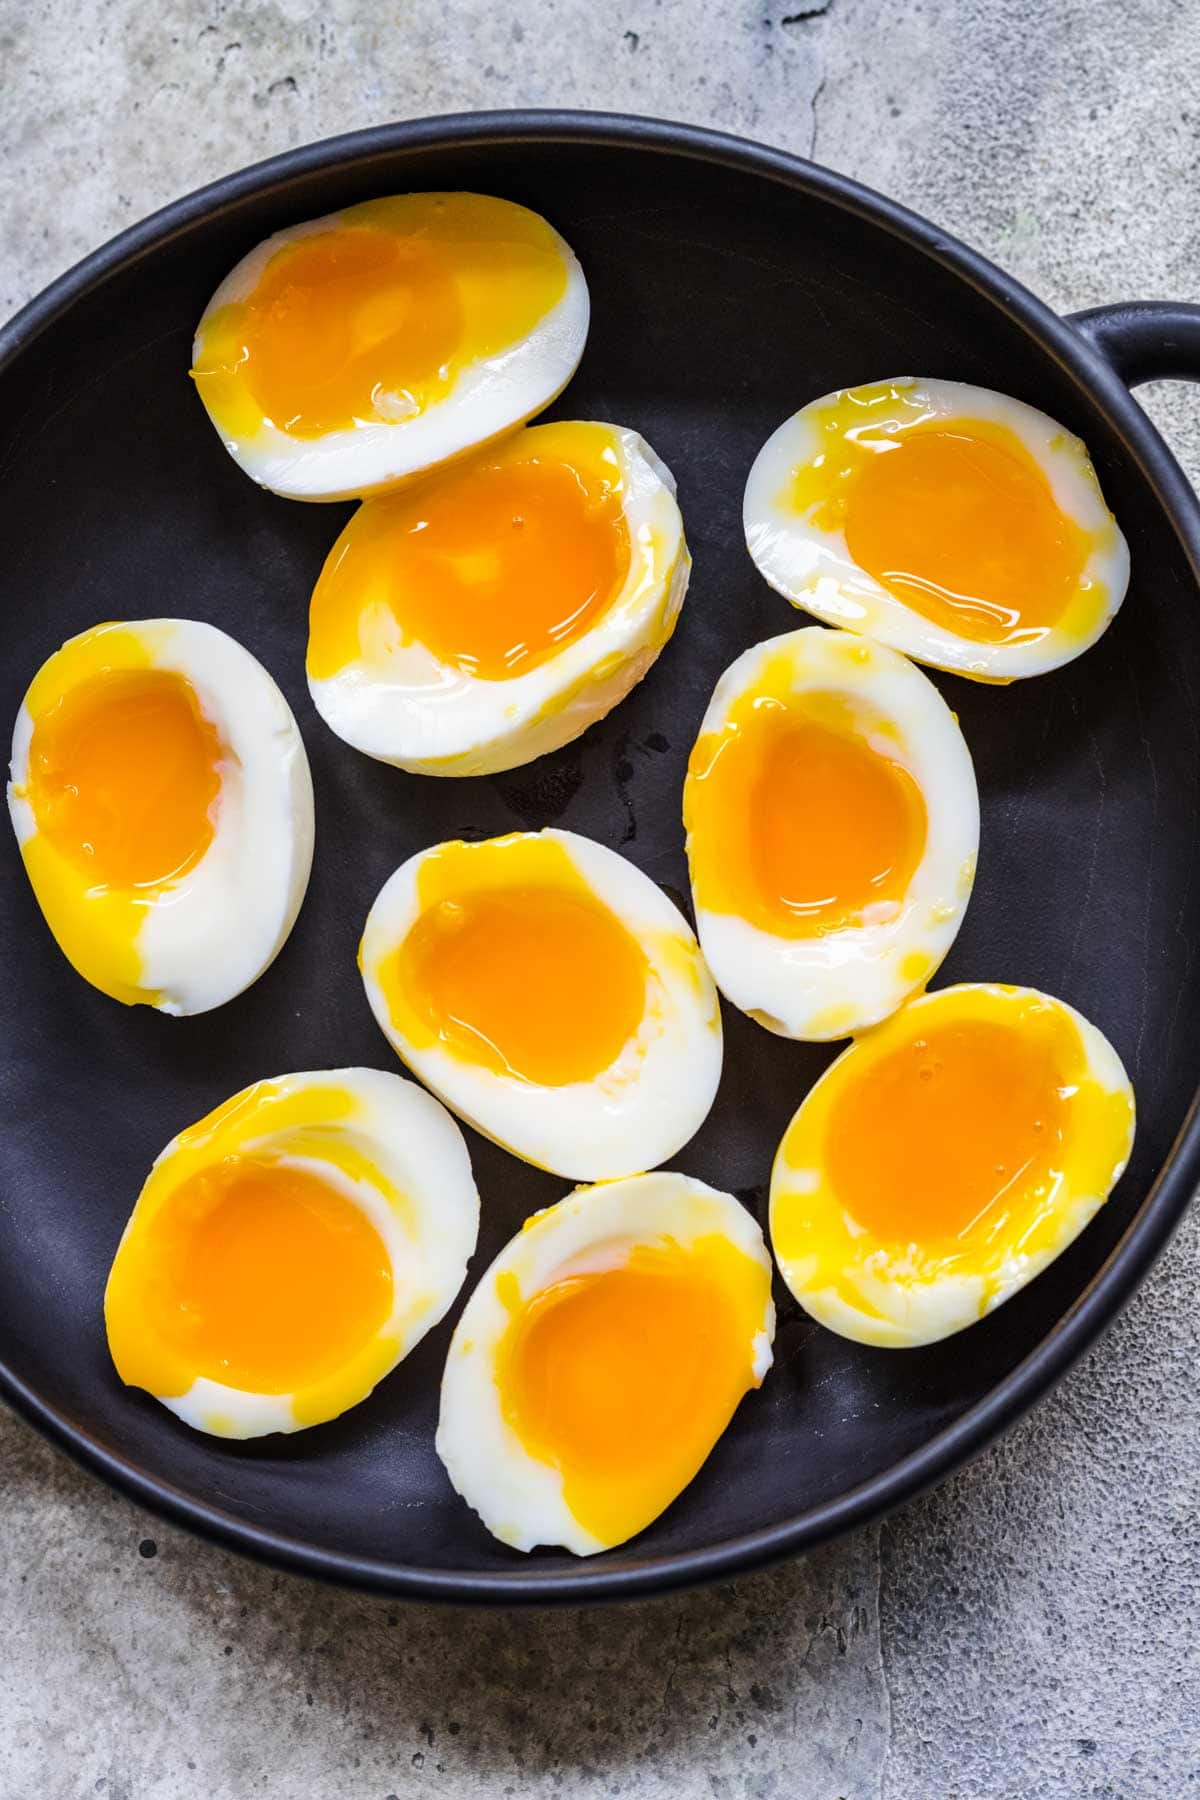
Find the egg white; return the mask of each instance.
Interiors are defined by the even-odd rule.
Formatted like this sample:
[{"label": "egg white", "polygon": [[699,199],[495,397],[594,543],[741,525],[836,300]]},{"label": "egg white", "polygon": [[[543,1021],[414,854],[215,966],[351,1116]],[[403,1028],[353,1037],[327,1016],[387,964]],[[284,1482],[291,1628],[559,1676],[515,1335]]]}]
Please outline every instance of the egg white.
[{"label": "egg white", "polygon": [[[413,417],[392,422],[374,420],[307,438],[293,436],[264,417],[253,434],[234,437],[214,418],[212,422],[233,460],[258,484],[282,496],[309,501],[343,500],[380,492],[502,434],[546,407],[566,385],[580,362],[587,335],[591,307],[585,277],[571,247],[555,232],[550,233],[567,273],[563,295],[526,336],[495,355],[465,365],[447,395]],[[249,299],[274,255],[284,246],[355,222],[353,206],[277,232],[243,256],[218,287],[201,316],[193,349],[193,361],[200,362],[206,320],[219,308]],[[522,214],[528,210],[498,199],[492,203]],[[457,197],[429,195],[430,200]]]},{"label": "egg white", "polygon": [[[525,1552],[541,1544],[560,1545],[582,1557],[609,1547],[579,1523],[565,1502],[561,1472],[531,1456],[504,1417],[496,1374],[497,1351],[511,1319],[498,1290],[498,1277],[515,1277],[523,1304],[560,1279],[624,1266],[634,1246],[672,1239],[684,1250],[706,1236],[719,1234],[769,1272],[770,1260],[757,1222],[733,1197],[679,1173],[660,1172],[575,1190],[558,1204],[534,1216],[502,1250],[471,1294],[454,1334],[443,1379],[436,1448],[456,1490],[498,1540]],[[775,1318],[768,1287],[761,1323],[751,1344],[753,1378],[760,1383],[771,1365]]]},{"label": "egg white", "polygon": [[596,899],[608,908],[644,950],[649,962],[645,1009],[639,1029],[609,1068],[590,1080],[548,1087],[463,1060],[442,1044],[416,1045],[403,1036],[393,1021],[380,977],[381,965],[410,932],[421,912],[418,884],[421,865],[438,847],[410,858],[386,882],[368,914],[360,950],[360,966],[369,1003],[384,1034],[407,1066],[457,1114],[494,1141],[537,1166],[572,1179],[599,1180],[630,1175],[653,1167],[672,1155],[698,1131],[714,1100],[722,1067],[722,1033],[716,992],[687,921],[657,885],[618,853],[574,833],[549,829],[533,836],[559,843]]},{"label": "egg white", "polygon": [[[283,1075],[256,1086],[275,1089],[287,1101],[310,1092],[313,1106],[303,1125],[273,1129],[270,1106],[249,1112],[238,1131],[220,1130],[213,1158],[229,1154],[266,1156],[319,1178],[357,1206],[380,1234],[395,1280],[393,1308],[377,1335],[396,1339],[393,1369],[443,1316],[460,1290],[478,1234],[479,1200],[464,1139],[453,1119],[433,1097],[400,1076],[364,1067]],[[154,1396],[188,1426],[217,1436],[240,1439],[298,1431],[317,1421],[297,1418],[297,1394],[257,1393],[198,1376],[181,1396]],[[356,1179],[312,1150],[312,1135],[351,1143],[382,1181]],[[172,1140],[155,1161],[151,1177],[170,1170],[173,1159],[196,1154],[196,1126]],[[320,1097],[332,1089],[354,1101],[349,1116],[323,1114]],[[122,1245],[139,1229],[139,1200],[124,1231]],[[288,1145],[300,1129],[305,1133],[305,1154],[290,1153]],[[231,1107],[253,1095],[251,1088],[229,1103]],[[263,1268],[264,1283],[274,1279],[271,1268]]]},{"label": "egg white", "polygon": [[366,651],[330,678],[308,678],[314,704],[332,731],[362,752],[411,772],[444,776],[473,776],[511,769],[572,741],[617,705],[646,673],[672,634],[687,588],[691,565],[671,473],[637,433],[617,427],[599,426],[609,434],[622,485],[622,507],[630,541],[630,569],[620,591],[588,630],[531,670],[503,679],[485,679],[441,661],[425,643],[402,637],[389,610],[374,609]]},{"label": "egg white", "polygon": [[[1064,1154],[1063,1178],[1048,1210],[1053,1229],[1051,1240],[1033,1251],[1001,1239],[984,1270],[929,1267],[919,1245],[889,1246],[839,1210],[816,1157],[798,1164],[789,1150],[789,1134],[808,1108],[819,1107],[831,1086],[844,1080],[853,1060],[869,1052],[870,1037],[845,1049],[808,1093],[783,1138],[772,1170],[770,1207],[773,1248],[782,1277],[804,1310],[822,1325],[851,1340],[879,1348],[912,1348],[938,1341],[979,1321],[1029,1283],[1070,1245],[1093,1218],[1124,1171],[1134,1138],[1134,1098],[1131,1082],[1113,1046],[1093,1024],[1066,1003],[1031,989],[978,983],[947,988],[909,1001],[905,1016],[933,1018],[959,995],[983,994],[1058,1009],[1077,1029],[1084,1053],[1084,1074],[1104,1095],[1121,1096],[1128,1101],[1128,1128],[1100,1183],[1079,1180],[1069,1149]],[[832,1283],[816,1255],[787,1256],[780,1249],[779,1209],[797,1205],[835,1209],[846,1236],[845,1260]]]},{"label": "egg white", "polygon": [[[907,659],[856,634],[811,627],[768,640],[745,651],[720,678],[702,722],[701,736],[720,731],[737,700],[757,692],[765,667],[785,662],[791,671],[791,693],[836,693],[869,708],[895,730],[877,743],[881,753],[905,767],[923,793],[927,817],[926,846],[901,902],[879,901],[858,923],[801,937],[778,936],[740,916],[704,908],[693,884],[698,937],[715,982],[727,999],[773,1032],[796,1040],[826,1041],[849,1035],[884,1018],[927,981],[944,959],[961,925],[974,880],[979,836],[979,804],[972,760],[956,720],[932,682]],[[689,796],[704,791],[689,778]]]},{"label": "egg white", "polygon": [[[137,639],[152,668],[176,672],[191,684],[204,717],[216,728],[224,752],[212,840],[201,859],[178,880],[142,893],[145,916],[135,939],[146,996],[161,994],[157,1009],[172,1015],[196,1014],[224,1004],[253,983],[272,962],[289,935],[306,892],[313,852],[314,817],[311,775],[300,731],[284,696],[262,665],[232,637],[207,623],[178,619],[153,619],[104,626],[96,635],[129,633]],[[38,824],[27,791],[30,749],[36,720],[23,702],[14,731],[8,802],[18,842],[24,849],[37,834]]]},{"label": "egg white", "polygon": [[827,623],[860,632],[932,666],[981,679],[1003,682],[1049,671],[1077,657],[1102,635],[1122,603],[1129,582],[1129,548],[1106,504],[1085,445],[1046,414],[1006,395],[956,382],[899,377],[871,388],[890,388],[894,398],[885,418],[908,412],[927,420],[982,420],[1004,427],[1016,436],[1044,474],[1060,511],[1099,539],[1082,570],[1081,582],[1103,582],[1106,603],[1092,630],[1080,636],[1053,625],[1038,642],[1006,644],[980,643],[926,619],[853,561],[843,530],[822,527],[791,509],[786,496],[793,472],[832,452],[818,417],[835,395],[821,396],[787,419],[764,444],[751,469],[744,497],[744,527],[749,554],[769,584],[794,604]]}]

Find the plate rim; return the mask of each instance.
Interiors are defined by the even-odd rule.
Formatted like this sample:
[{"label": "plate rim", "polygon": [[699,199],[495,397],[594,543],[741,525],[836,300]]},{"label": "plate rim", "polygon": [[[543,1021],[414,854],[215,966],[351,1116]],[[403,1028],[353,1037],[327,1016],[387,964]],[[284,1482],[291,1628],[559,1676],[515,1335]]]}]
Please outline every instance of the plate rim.
[{"label": "plate rim", "polygon": [[[1036,1347],[975,1405],[916,1450],[836,1497],[779,1523],[700,1547],[607,1567],[602,1560],[550,1571],[532,1559],[507,1570],[433,1569],[392,1559],[356,1556],[263,1528],[196,1497],[102,1444],[83,1423],[50,1404],[0,1356],[0,1394],[49,1440],[142,1507],[209,1540],[283,1569],[402,1599],[516,1606],[626,1599],[720,1580],[810,1549],[882,1516],[941,1480],[1007,1430],[1047,1393],[1113,1322],[1174,1234],[1200,1182],[1200,1091],[1196,1092],[1155,1182],[1099,1270]],[[730,168],[824,200],[896,236],[962,278],[1016,321],[1087,393],[1141,470],[1200,585],[1200,503],[1174,456],[1114,368],[1088,339],[1003,269],[923,217],[852,179],[799,156],[710,128],[627,114],[566,109],[515,109],[448,114],[382,124],[296,147],[210,182],[133,224],[59,276],[0,327],[0,373],[83,297],[201,221],[307,175],[418,150],[563,143],[673,155]]]}]

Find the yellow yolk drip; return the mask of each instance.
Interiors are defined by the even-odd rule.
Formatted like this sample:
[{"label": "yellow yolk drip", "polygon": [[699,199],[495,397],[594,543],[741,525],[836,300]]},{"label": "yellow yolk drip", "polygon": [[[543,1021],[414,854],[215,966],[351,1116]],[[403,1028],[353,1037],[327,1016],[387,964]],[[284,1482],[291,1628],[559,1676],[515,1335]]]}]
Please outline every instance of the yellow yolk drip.
[{"label": "yellow yolk drip", "polygon": [[605,1545],[619,1544],[649,1524],[690,1482],[725,1429],[744,1393],[758,1385],[753,1372],[753,1338],[763,1328],[770,1274],[722,1236],[712,1235],[685,1247],[671,1241],[635,1246],[620,1267],[563,1276],[515,1308],[497,1353],[496,1376],[504,1418],[531,1456],[561,1471],[565,1502],[579,1523]]},{"label": "yellow yolk drip", "polygon": [[399,636],[426,646],[441,663],[493,681],[523,674],[555,655],[593,626],[625,584],[631,559],[620,466],[610,432],[603,426],[573,423],[533,427],[400,495],[368,500],[359,508],[330,554],[311,601],[308,659],[309,676],[324,680],[361,657],[371,662]]},{"label": "yellow yolk drip", "polygon": [[378,973],[396,1031],[419,1047],[439,1042],[456,1058],[539,1085],[561,1086],[594,1078],[609,1067],[638,1030],[646,1008],[648,965],[644,951],[614,913],[593,893],[559,843],[539,838],[508,838],[477,844],[447,844],[423,863],[419,878],[420,915],[401,944],[385,960]]},{"label": "yellow yolk drip", "polygon": [[214,310],[201,325],[193,374],[204,401],[222,428],[237,436],[253,435],[265,420],[296,438],[310,439],[365,423],[404,423],[447,396],[466,367],[499,355],[526,337],[563,297],[568,276],[562,250],[546,221],[520,207],[484,195],[410,194],[351,207],[327,226],[286,243],[273,252],[248,295]]},{"label": "yellow yolk drip", "polygon": [[1013,1257],[1044,1258],[1067,1244],[1109,1192],[1133,1142],[1133,1102],[1128,1087],[1108,1089],[1090,1072],[1084,1043],[1074,1018],[1053,999],[996,985],[942,989],[908,1005],[856,1041],[809,1094],[783,1136],[772,1184],[771,1231],[775,1252],[795,1293],[832,1294],[857,1315],[880,1320],[880,1342],[893,1341],[884,1297],[952,1275],[979,1279],[982,1314]]},{"label": "yellow yolk drip", "polygon": [[288,1393],[329,1376],[357,1354],[388,1318],[392,1304],[392,1274],[387,1252],[376,1228],[353,1201],[310,1172],[281,1163],[237,1158],[205,1169],[180,1186],[148,1232],[145,1247],[144,1327],[197,1376],[255,1393]]},{"label": "yellow yolk drip", "polygon": [[77,868],[89,885],[123,888],[155,886],[177,879],[201,859],[213,839],[212,811],[220,790],[221,743],[214,727],[201,713],[193,688],[183,675],[167,669],[143,668],[97,673],[64,693],[35,723],[30,752],[27,791],[41,833]]},{"label": "yellow yolk drip", "polygon": [[[374,1164],[357,1135],[359,1102],[342,1087],[307,1084],[291,1090],[265,1081],[244,1090],[184,1132],[156,1164],[140,1195],[111,1270],[105,1296],[105,1318],[111,1354],[121,1379],[166,1399],[186,1394],[200,1376],[250,1393],[293,1395],[292,1413],[300,1425],[329,1420],[365,1396],[395,1361],[399,1326],[391,1321],[400,1276],[374,1223],[341,1186],[319,1174],[319,1164],[355,1183],[367,1183],[406,1230],[411,1228],[410,1203]],[[406,1317],[419,1313],[428,1298],[416,1289],[404,1295]],[[231,1435],[234,1427],[217,1416],[206,1421],[207,1428]]]},{"label": "yellow yolk drip", "polygon": [[918,390],[881,386],[844,391],[817,412],[821,448],[806,465],[794,470],[785,502],[822,530],[843,532],[852,561],[925,619],[974,642],[998,645],[1038,642],[1054,627],[1082,628],[1104,607],[1101,586],[1084,574],[1098,535],[1079,526],[1058,504],[1044,470],[1015,432],[988,419],[935,420],[927,411]]},{"label": "yellow yolk drip", "polygon": [[816,691],[788,692],[786,668],[767,668],[754,692],[739,696],[719,730],[701,735],[692,752],[684,797],[684,815],[696,905],[707,911],[735,914],[770,933],[800,938],[858,922],[871,904],[902,899],[926,848],[927,816],[921,789],[894,753],[897,742],[842,695]]}]

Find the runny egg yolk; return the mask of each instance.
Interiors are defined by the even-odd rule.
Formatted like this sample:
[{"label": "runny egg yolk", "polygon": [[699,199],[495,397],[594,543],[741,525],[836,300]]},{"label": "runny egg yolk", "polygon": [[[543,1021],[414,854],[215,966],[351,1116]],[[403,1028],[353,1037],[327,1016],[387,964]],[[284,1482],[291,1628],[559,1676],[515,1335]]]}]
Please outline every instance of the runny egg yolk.
[{"label": "runny egg yolk", "polygon": [[203,716],[192,684],[175,671],[148,667],[104,670],[63,691],[48,709],[37,716],[32,736],[26,791],[41,835],[96,887],[127,889],[164,884],[183,875],[203,857],[213,838],[213,812],[221,787],[222,746],[216,728]]},{"label": "runny egg yolk", "polygon": [[785,672],[766,670],[754,692],[739,696],[719,730],[700,736],[690,760],[683,808],[697,905],[707,911],[736,914],[772,934],[802,937],[857,923],[868,906],[902,900],[924,851],[928,828],[922,790],[895,753],[899,745],[841,695],[816,691],[789,693]]},{"label": "runny egg yolk", "polygon": [[193,375],[209,409],[234,434],[254,432],[264,419],[294,437],[311,439],[364,424],[399,423],[419,415],[449,393],[466,366],[498,355],[527,335],[564,295],[567,269],[551,228],[535,215],[480,195],[407,195],[354,207],[329,224],[278,247],[248,295],[213,311],[202,324]]},{"label": "runny egg yolk", "polygon": [[393,1278],[389,1257],[375,1226],[352,1200],[315,1174],[281,1161],[233,1156],[193,1172],[164,1200],[134,1255],[120,1264],[122,1284],[137,1288],[136,1304],[110,1305],[110,1320],[121,1320],[121,1338],[112,1345],[123,1380],[162,1395],[182,1394],[200,1376],[251,1393],[287,1393],[335,1374],[373,1339],[392,1312]]},{"label": "runny egg yolk", "polygon": [[906,604],[936,625],[981,644],[1036,642],[1062,620],[1080,591],[1093,540],[1058,504],[1043,468],[1014,431],[988,419],[931,420],[904,391],[882,386],[841,393],[817,414],[823,438],[820,453],[793,474],[789,502],[822,529],[842,529],[851,560]]},{"label": "runny egg yolk", "polygon": [[325,679],[397,634],[426,646],[441,663],[491,681],[525,674],[565,648],[595,624],[627,580],[631,558],[619,463],[608,431],[589,424],[537,426],[403,494],[365,501],[337,542],[315,589],[310,614],[309,675]]},{"label": "runny egg yolk", "polygon": [[1069,1101],[1062,1028],[1054,1015],[1028,1016],[1016,1027],[993,1020],[948,1018],[901,1042],[843,1088],[832,1108],[826,1127],[824,1166],[834,1191],[850,1217],[880,1240],[921,1244],[982,1239],[1013,1214],[1051,1193],[1062,1151]]},{"label": "runny egg yolk", "polygon": [[730,1420],[742,1396],[754,1386],[753,1339],[762,1322],[764,1277],[747,1256],[716,1234],[686,1248],[673,1241],[636,1245],[619,1266],[564,1276],[522,1303],[515,1298],[497,1357],[496,1376],[503,1415],[529,1454],[561,1471],[565,1502],[580,1524],[604,1544],[620,1543],[650,1522],[690,1482]]}]

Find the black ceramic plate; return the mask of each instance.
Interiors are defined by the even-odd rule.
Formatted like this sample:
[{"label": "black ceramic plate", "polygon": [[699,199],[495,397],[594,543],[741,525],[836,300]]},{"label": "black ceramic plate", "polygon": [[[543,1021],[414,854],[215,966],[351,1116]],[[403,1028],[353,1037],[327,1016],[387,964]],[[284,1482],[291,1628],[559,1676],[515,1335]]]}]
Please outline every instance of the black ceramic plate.
[{"label": "black ceramic plate", "polygon": [[[316,781],[318,844],[311,891],[293,936],[266,977],[230,1006],[186,1022],[114,1005],[71,973],[40,918],[12,842],[0,860],[4,1114],[0,1191],[0,1369],[6,1394],[46,1432],[133,1496],[224,1541],[293,1567],[406,1594],[515,1601],[641,1593],[801,1549],[902,1499],[977,1448],[1045,1390],[1128,1297],[1181,1213],[1197,1176],[1200,1136],[1185,1124],[1200,1065],[1197,844],[1200,767],[1200,518],[1179,471],[1117,376],[1200,370],[1200,311],[1124,309],[1073,327],[935,229],[830,174],[777,154],[692,130],[582,115],[505,115],[401,125],[297,152],[196,194],[116,241],[35,301],[0,338],[0,568],[3,580],[1,721],[14,717],[28,677],[63,638],[101,620],[173,613],[215,622],[242,640],[283,685],[305,733]],[[743,483],[755,451],[787,413],[830,388],[904,372],[986,383],[1044,408],[1086,438],[1132,547],[1133,587],[1115,626],[1081,661],[1004,691],[939,677],[975,756],[983,810],[980,874],[963,930],[939,980],[997,979],[1045,988],[1081,1009],[1113,1040],[1136,1082],[1141,1118],[1133,1163],[1108,1207],[1050,1271],[985,1323],[944,1345],[899,1354],[862,1349],[816,1327],[781,1290],[776,1366],[684,1496],[635,1543],[583,1564],[556,1552],[523,1558],[494,1542],[453,1493],[432,1449],[439,1375],[455,1314],[362,1406],[328,1427],[241,1447],[191,1433],[153,1401],[119,1387],[106,1354],[100,1298],[112,1253],[150,1161],[169,1137],[246,1082],[287,1070],[363,1063],[395,1068],[355,974],[355,943],[372,897],[399,860],[433,840],[554,824],[591,835],[628,856],[687,907],[679,793],[689,747],[716,676],[751,641],[804,623],[751,568],[739,530]],[[306,596],[348,508],[295,505],[258,491],[223,452],[186,379],[192,326],[221,275],[267,232],[372,194],[458,185],[515,198],[545,213],[577,249],[591,285],[594,321],[583,365],[555,412],[635,426],[674,469],[696,567],[676,637],[634,695],[575,745],[505,777],[441,782],[409,777],[354,754],[315,717],[303,680]],[[788,1116],[832,1052],[779,1041],[727,1010],[725,1077],[712,1116],[676,1166],[736,1192],[762,1221],[772,1154]],[[484,1214],[475,1274],[528,1214],[566,1187],[471,1137]]]}]

